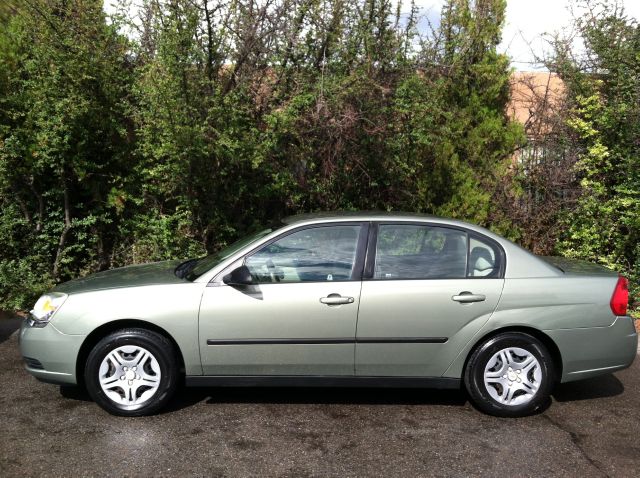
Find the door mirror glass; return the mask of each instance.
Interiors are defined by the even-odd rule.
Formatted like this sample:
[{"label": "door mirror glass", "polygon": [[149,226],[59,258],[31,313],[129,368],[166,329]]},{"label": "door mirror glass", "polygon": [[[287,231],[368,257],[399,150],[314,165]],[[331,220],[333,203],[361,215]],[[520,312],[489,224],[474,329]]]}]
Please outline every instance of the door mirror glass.
[{"label": "door mirror glass", "polygon": [[228,285],[233,286],[243,286],[252,285],[254,282],[250,271],[248,267],[244,265],[242,265],[233,270],[228,274],[223,277],[223,282]]}]

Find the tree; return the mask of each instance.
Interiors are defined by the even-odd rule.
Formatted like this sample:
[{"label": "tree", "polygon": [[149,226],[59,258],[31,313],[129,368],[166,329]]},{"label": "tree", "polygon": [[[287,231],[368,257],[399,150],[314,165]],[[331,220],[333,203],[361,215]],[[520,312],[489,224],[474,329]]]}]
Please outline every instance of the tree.
[{"label": "tree", "polygon": [[111,190],[127,173],[128,125],[121,100],[126,96],[130,74],[125,55],[126,41],[117,32],[117,25],[107,25],[101,2],[94,0],[25,0],[8,20],[1,34],[2,42],[11,46],[1,51],[1,62],[9,71],[4,87],[0,150],[0,276],[3,282],[2,301],[5,305],[18,305],[38,290],[81,270],[98,269],[108,262],[109,247],[115,236],[111,224],[114,220],[113,208],[107,200]]},{"label": "tree", "polygon": [[556,57],[553,65],[567,84],[571,110],[567,122],[576,138],[576,173],[580,182],[581,194],[577,206],[565,219],[566,231],[559,244],[559,251],[568,256],[597,261],[628,275],[631,280],[631,290],[637,301],[640,290],[637,285],[640,280],[640,157],[638,150],[640,139],[640,28],[635,20],[628,18],[622,8],[614,2],[603,2],[587,0],[582,3],[585,13],[576,20],[576,28],[584,42],[585,51],[583,56],[577,55],[565,41],[556,43]]},{"label": "tree", "polygon": [[133,19],[126,1],[117,13],[106,19],[98,0],[26,0],[2,20],[0,61],[8,73],[0,74],[0,205],[0,278],[5,284],[0,307],[19,307],[53,283],[93,271],[130,263],[203,255],[257,227],[291,213],[341,209],[373,209],[430,212],[493,225],[500,231],[513,231],[503,210],[491,209],[492,198],[514,149],[522,142],[522,131],[505,115],[510,71],[507,57],[496,52],[505,10],[505,0],[451,0],[444,7],[441,27],[425,36],[418,31],[419,13],[415,5],[387,0],[236,0],[143,0]]}]

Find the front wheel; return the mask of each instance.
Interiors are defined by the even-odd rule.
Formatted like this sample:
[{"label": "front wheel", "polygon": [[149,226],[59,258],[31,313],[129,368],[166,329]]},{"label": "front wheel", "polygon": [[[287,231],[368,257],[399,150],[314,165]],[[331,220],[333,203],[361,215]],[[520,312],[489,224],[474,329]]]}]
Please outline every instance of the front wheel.
[{"label": "front wheel", "polygon": [[178,381],[178,368],[175,350],[169,340],[160,334],[144,329],[121,329],[108,335],[98,342],[88,356],[85,372],[85,382],[90,395],[96,403],[111,414],[124,416],[137,416],[153,414],[166,404],[175,392]]},{"label": "front wheel", "polygon": [[491,415],[507,417],[517,417],[529,415],[542,409],[548,401],[554,381],[554,366],[550,355],[544,344],[534,337],[525,333],[507,332],[488,339],[477,347],[470,357],[465,372],[465,385],[472,400],[479,409]]}]

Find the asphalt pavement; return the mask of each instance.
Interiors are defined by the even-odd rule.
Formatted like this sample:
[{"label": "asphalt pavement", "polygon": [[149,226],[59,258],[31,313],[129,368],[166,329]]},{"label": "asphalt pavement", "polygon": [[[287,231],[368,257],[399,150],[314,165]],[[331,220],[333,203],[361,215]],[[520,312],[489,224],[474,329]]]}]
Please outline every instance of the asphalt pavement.
[{"label": "asphalt pavement", "polygon": [[628,370],[596,379],[559,386],[554,395],[552,405],[541,414],[523,419],[500,419],[484,415],[470,405],[463,391],[336,389],[184,389],[165,412],[152,417],[122,418],[107,415],[79,391],[41,383],[24,372],[17,346],[17,320],[0,319],[0,476],[181,476],[280,476],[284,477],[349,476],[500,476],[505,477],[550,476],[606,476],[635,477],[640,475],[640,359]]}]

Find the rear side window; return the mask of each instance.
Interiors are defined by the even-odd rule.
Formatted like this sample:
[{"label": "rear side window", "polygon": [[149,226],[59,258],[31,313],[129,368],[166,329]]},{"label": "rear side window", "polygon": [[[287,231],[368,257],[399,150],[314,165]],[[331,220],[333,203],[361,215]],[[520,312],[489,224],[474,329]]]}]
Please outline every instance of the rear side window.
[{"label": "rear side window", "polygon": [[488,242],[472,236],[469,242],[469,246],[468,277],[477,278],[485,277],[490,278],[498,277],[500,273],[500,253],[496,246]]},{"label": "rear side window", "polygon": [[467,258],[468,240],[466,232],[452,229],[422,225],[411,225],[381,224],[378,231],[374,272],[374,279],[425,279],[448,278],[465,278],[467,269]]},{"label": "rear side window", "polygon": [[379,224],[373,278],[378,280],[405,279],[438,279],[491,278],[499,277],[501,268],[501,254],[498,246],[473,234],[460,230],[428,225],[402,224]]}]

